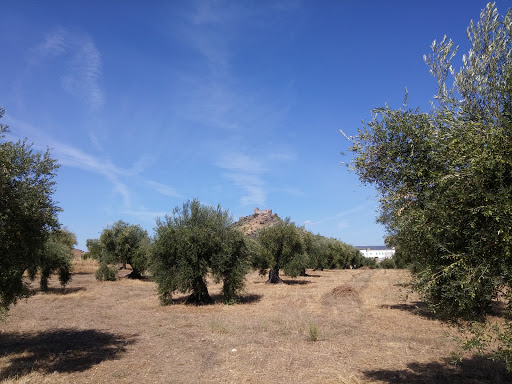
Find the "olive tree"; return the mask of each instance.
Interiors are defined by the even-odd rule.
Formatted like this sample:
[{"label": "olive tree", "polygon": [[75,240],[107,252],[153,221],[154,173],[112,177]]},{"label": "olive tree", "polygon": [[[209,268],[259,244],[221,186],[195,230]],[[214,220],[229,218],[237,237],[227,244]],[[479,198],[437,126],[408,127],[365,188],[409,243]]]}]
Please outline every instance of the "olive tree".
[{"label": "olive tree", "polygon": [[151,269],[153,278],[158,285],[158,290],[162,304],[171,304],[173,292],[192,293],[187,299],[187,303],[199,305],[213,303],[208,291],[206,278],[210,272],[215,280],[223,282],[223,292],[225,302],[232,302],[243,287],[245,275],[248,269],[249,251],[246,241],[242,233],[233,227],[233,221],[227,210],[222,210],[219,204],[216,208],[202,204],[197,199],[183,203],[183,206],[174,208],[172,215],[168,215],[162,220],[158,218],[154,244],[151,254]]},{"label": "olive tree", "polygon": [[40,287],[42,291],[48,291],[48,281],[52,273],[58,273],[61,285],[65,286],[71,278],[71,273],[72,265],[71,261],[73,256],[72,253],[73,246],[77,243],[75,234],[72,233],[65,229],[57,229],[52,231],[38,254],[38,263],[28,269],[29,275],[33,280],[39,271],[40,277]]},{"label": "olive tree", "polygon": [[318,234],[314,234],[306,230],[303,235],[304,248],[309,257],[308,267],[317,270],[323,270],[325,266],[326,262],[327,249],[326,244],[326,238]]},{"label": "olive tree", "polygon": [[84,255],[86,258],[91,257],[96,259],[100,262],[100,267],[97,272],[96,276],[98,280],[115,280],[116,276],[114,269],[114,265],[121,264],[124,269],[128,263],[132,268],[132,272],[127,276],[131,278],[141,278],[143,273],[147,268],[148,255],[150,251],[151,241],[146,231],[141,226],[129,224],[121,220],[104,229],[101,234],[99,239],[88,239],[86,243],[89,251]]},{"label": "olive tree", "polygon": [[334,238],[329,238],[319,235],[313,235],[310,233],[306,233],[306,238],[310,240],[306,242],[306,248],[310,261],[310,266],[316,270],[322,270],[325,268],[335,269],[358,268],[364,266],[374,267],[376,263],[375,259],[364,257],[360,251],[355,247]]},{"label": "olive tree", "polygon": [[[451,40],[434,41],[431,54],[424,58],[437,82],[438,92],[431,111],[424,112],[406,107],[397,110],[387,107],[375,109],[373,120],[363,127],[353,139],[352,150],[355,156],[351,165],[362,181],[375,185],[380,196],[380,215],[378,220],[385,225],[388,233],[387,243],[395,246],[402,260],[410,262],[415,277],[414,286],[424,297],[430,308],[440,317],[453,321],[464,319],[482,319],[491,309],[494,298],[504,297],[510,310],[510,290],[512,279],[512,11],[508,11],[505,17],[500,17],[494,4],[488,4],[481,13],[479,22],[470,24],[467,33],[472,48],[462,59],[462,67],[456,73],[451,64],[456,51]],[[501,345],[501,356],[511,362],[511,343]],[[508,340],[512,340],[511,328],[508,328]],[[453,87],[447,84],[449,78],[453,78]],[[507,336],[500,335],[497,340],[507,340]]]},{"label": "olive tree", "polygon": [[[39,256],[50,235],[51,231],[59,227],[57,214],[60,210],[52,198],[55,188],[54,176],[58,167],[56,160],[51,158],[49,151],[42,153],[34,151],[31,146],[26,140],[14,142],[5,139],[9,128],[5,125],[0,123],[0,310],[6,310],[20,298],[27,294],[27,286],[23,280],[24,272],[37,266],[39,261]],[[0,107],[0,119],[4,114],[4,109]]]},{"label": "olive tree", "polygon": [[277,284],[282,282],[279,273],[281,268],[288,276],[295,277],[301,274],[309,264],[309,260],[304,239],[304,230],[297,227],[288,217],[286,219],[272,226],[261,229],[258,233],[257,238],[260,244],[260,251],[253,262],[253,266],[258,267],[263,274],[266,269],[269,269],[269,276],[267,283]]}]

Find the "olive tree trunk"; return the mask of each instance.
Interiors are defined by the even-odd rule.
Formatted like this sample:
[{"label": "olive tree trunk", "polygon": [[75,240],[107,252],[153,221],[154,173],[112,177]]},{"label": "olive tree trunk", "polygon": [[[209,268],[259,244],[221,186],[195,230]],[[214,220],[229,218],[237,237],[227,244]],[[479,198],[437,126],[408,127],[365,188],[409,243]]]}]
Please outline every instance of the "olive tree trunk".
[{"label": "olive tree trunk", "polygon": [[143,277],[141,272],[133,268],[131,273],[130,273],[125,277],[132,279],[142,279]]},{"label": "olive tree trunk", "polygon": [[201,305],[205,305],[212,304],[213,300],[209,294],[206,284],[202,277],[194,280],[192,284],[192,294],[186,299],[186,304]]},{"label": "olive tree trunk", "polygon": [[266,283],[273,284],[278,284],[283,283],[283,282],[279,275],[279,267],[275,266],[269,270],[269,277]]}]

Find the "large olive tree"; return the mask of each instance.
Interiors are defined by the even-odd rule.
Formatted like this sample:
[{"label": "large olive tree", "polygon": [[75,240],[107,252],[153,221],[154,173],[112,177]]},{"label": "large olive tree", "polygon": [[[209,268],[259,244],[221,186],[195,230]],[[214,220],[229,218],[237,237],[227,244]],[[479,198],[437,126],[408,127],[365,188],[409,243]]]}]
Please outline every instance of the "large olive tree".
[{"label": "large olive tree", "polygon": [[[491,310],[493,300],[501,295],[510,307],[510,291],[512,280],[512,11],[501,19],[493,3],[482,10],[479,23],[471,23],[467,33],[472,49],[463,57],[461,70],[454,72],[451,63],[456,51],[451,40],[434,41],[431,54],[424,58],[437,82],[438,92],[432,110],[427,112],[406,108],[397,110],[387,107],[374,110],[374,119],[361,129],[353,141],[352,150],[355,156],[352,165],[361,180],[374,185],[380,196],[380,222],[384,224],[389,234],[388,243],[395,246],[402,259],[411,262],[415,278],[414,285],[424,296],[429,307],[440,317],[454,321],[462,319],[480,319]],[[511,361],[511,344],[505,344],[502,349],[507,361]],[[510,329],[508,335],[500,340],[512,340]],[[446,82],[453,77],[453,88]]]},{"label": "large olive tree", "polygon": [[303,229],[297,227],[288,217],[286,219],[272,226],[261,229],[258,233],[257,238],[260,245],[258,253],[253,261],[253,266],[258,267],[262,273],[269,268],[268,283],[277,284],[282,282],[279,272],[281,268],[288,276],[295,277],[303,273],[310,263],[308,254],[306,252],[305,233]]},{"label": "large olive tree", "polygon": [[151,255],[151,268],[153,279],[157,282],[159,294],[162,304],[171,304],[173,292],[191,293],[186,302],[197,305],[208,304],[213,301],[208,292],[206,276],[211,273],[214,279],[223,282],[223,292],[225,302],[231,302],[236,298],[236,294],[242,289],[245,275],[249,265],[249,251],[243,234],[232,226],[233,222],[227,210],[222,210],[220,206],[214,207],[203,205],[197,200],[191,200],[173,210],[172,214],[157,222],[154,246]]}]

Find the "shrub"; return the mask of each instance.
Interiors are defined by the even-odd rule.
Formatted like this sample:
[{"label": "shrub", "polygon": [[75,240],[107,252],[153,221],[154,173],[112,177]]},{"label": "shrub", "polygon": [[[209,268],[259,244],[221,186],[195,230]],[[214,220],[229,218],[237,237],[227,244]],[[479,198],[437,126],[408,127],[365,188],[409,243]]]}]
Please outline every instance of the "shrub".
[{"label": "shrub", "polygon": [[112,267],[104,263],[101,263],[99,268],[98,269],[95,274],[96,279],[100,281],[115,281],[117,276],[117,271]]}]

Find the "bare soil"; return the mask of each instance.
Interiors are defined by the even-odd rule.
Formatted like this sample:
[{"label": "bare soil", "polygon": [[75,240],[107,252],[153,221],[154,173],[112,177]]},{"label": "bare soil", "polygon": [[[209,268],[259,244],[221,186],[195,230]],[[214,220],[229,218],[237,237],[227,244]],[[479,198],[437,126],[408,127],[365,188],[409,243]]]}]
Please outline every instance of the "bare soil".
[{"label": "bare soil", "polygon": [[[154,283],[123,278],[115,282],[97,282],[94,278],[94,263],[90,262],[77,263],[71,284],[62,290],[54,280],[49,293],[40,293],[35,282],[32,296],[13,307],[7,320],[0,324],[0,381],[13,383],[357,383],[512,383],[502,364],[492,362],[486,357],[467,356],[461,366],[450,365],[450,356],[457,346],[451,336],[457,334],[452,328],[434,319],[415,295],[408,295],[402,284],[409,279],[408,272],[400,270],[340,270],[308,271],[309,276],[295,279],[283,277],[285,284],[275,285],[265,284],[266,277],[253,272],[247,276],[246,293],[238,305],[222,305],[221,286],[210,281],[209,290],[216,303],[210,306],[196,307],[183,304],[186,295],[176,295],[176,305],[160,306]],[[311,330],[319,331],[312,342]]]}]

